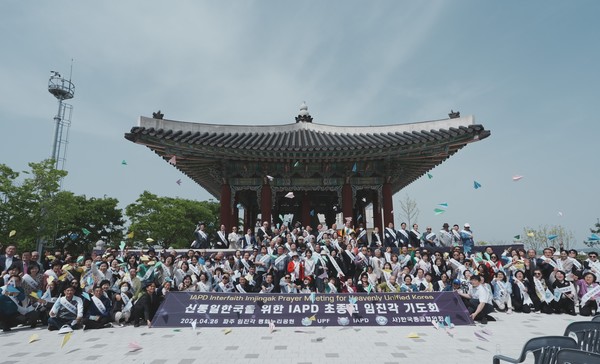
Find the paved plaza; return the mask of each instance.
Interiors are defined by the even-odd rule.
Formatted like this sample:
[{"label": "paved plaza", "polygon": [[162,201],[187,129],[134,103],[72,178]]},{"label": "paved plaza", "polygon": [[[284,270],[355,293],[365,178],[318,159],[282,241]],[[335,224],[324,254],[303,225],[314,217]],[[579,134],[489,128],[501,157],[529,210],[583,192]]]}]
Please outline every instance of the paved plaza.
[{"label": "paved plaza", "polygon": [[[212,328],[150,329],[146,327],[135,328],[130,326],[98,330],[76,331],[62,349],[63,336],[54,331],[50,332],[44,328],[15,328],[12,332],[0,333],[1,364],[44,362],[97,363],[144,363],[151,364],[174,363],[184,364],[201,363],[363,363],[400,363],[421,359],[428,362],[461,363],[491,363],[493,355],[497,352],[513,357],[517,356],[526,340],[541,335],[562,335],[567,325],[574,321],[586,321],[590,319],[579,316],[532,314],[513,314],[495,313],[497,320],[486,325],[460,326],[453,328],[453,337],[443,329],[437,329],[432,326],[407,327],[314,327],[276,328],[272,334],[269,328],[240,328],[232,327],[229,333],[224,328]],[[142,348],[134,351],[129,345],[134,342]],[[28,343],[33,334],[38,334],[38,340]],[[419,338],[408,338],[415,335]]]}]

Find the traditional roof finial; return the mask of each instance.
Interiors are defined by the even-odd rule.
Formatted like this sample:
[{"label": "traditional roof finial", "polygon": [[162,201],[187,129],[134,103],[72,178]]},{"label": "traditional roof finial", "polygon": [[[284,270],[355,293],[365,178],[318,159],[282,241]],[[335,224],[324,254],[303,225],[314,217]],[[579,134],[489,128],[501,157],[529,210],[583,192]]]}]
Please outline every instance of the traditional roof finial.
[{"label": "traditional roof finial", "polygon": [[297,123],[300,122],[312,122],[312,118],[309,113],[308,111],[308,107],[305,101],[301,104],[299,115],[295,118]]}]

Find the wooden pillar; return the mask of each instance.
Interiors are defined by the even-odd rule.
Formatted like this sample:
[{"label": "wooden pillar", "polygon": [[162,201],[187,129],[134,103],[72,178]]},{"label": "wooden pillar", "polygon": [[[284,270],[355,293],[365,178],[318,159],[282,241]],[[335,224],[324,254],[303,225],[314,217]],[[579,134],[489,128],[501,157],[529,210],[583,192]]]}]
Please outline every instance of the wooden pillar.
[{"label": "wooden pillar", "polygon": [[232,212],[231,207],[231,191],[230,187],[228,183],[224,183],[221,187],[220,206],[220,224],[225,225],[226,232],[232,227],[231,221]]},{"label": "wooden pillar", "polygon": [[[344,219],[344,223],[346,218],[351,217],[353,218],[353,208],[352,199],[353,201],[352,190],[351,186],[349,183],[345,183],[342,188],[342,210]],[[354,219],[352,223],[355,223]]]},{"label": "wooden pillar", "polygon": [[381,235],[383,233],[382,220],[381,211],[381,207],[379,202],[378,193],[376,190],[373,199],[373,226],[378,228],[378,229]]},{"label": "wooden pillar", "polygon": [[302,198],[302,208],[301,212],[302,218],[301,220],[304,227],[309,226],[311,222],[310,210],[311,210],[310,200],[308,192],[304,192]]},{"label": "wooden pillar", "polygon": [[263,184],[261,191],[261,217],[263,222],[266,221],[271,225],[272,215],[272,196],[271,187],[267,184]]},{"label": "wooden pillar", "polygon": [[392,188],[390,183],[384,183],[382,188],[383,202],[382,200],[383,208],[383,218],[385,227],[394,222],[393,211]]}]

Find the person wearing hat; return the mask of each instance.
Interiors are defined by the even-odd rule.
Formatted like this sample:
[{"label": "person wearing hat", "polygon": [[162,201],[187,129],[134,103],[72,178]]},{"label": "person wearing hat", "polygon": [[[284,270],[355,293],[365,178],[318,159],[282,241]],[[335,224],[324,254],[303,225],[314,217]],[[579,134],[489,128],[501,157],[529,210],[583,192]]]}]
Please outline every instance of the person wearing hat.
[{"label": "person wearing hat", "polygon": [[460,236],[463,247],[463,250],[465,254],[470,254],[471,251],[474,245],[473,233],[472,233],[469,222],[464,224],[464,229],[460,232]]},{"label": "person wearing hat", "polygon": [[492,304],[492,296],[491,294],[482,283],[483,279],[478,275],[472,275],[470,279],[471,286],[466,294],[460,291],[456,291],[463,299],[463,301],[470,313],[471,318],[475,321],[479,321],[483,324],[487,324],[489,319],[495,321],[489,314],[495,311]]},{"label": "person wearing hat", "polygon": [[437,236],[437,242],[440,246],[445,247],[451,247],[453,242],[453,234],[450,232],[448,223],[444,223],[442,229]]}]

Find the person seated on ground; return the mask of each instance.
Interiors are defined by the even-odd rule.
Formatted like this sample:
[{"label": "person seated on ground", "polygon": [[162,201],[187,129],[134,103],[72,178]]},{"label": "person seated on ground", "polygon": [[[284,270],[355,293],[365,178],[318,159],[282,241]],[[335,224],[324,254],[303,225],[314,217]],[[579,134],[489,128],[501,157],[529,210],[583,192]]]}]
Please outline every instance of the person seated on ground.
[{"label": "person seated on ground", "polygon": [[64,296],[57,299],[49,313],[48,324],[48,330],[52,331],[60,329],[65,325],[74,330],[80,328],[83,317],[83,302],[81,298],[74,296],[75,290],[72,286],[68,286],[63,290]]},{"label": "person seated on ground", "polygon": [[377,292],[386,293],[396,293],[401,291],[401,287],[400,286],[396,281],[396,277],[395,275],[391,275],[388,281],[381,283],[377,286]]},{"label": "person seated on ground", "polygon": [[110,299],[104,296],[102,287],[97,285],[93,290],[93,294],[91,297],[91,303],[87,311],[84,315],[83,324],[83,330],[92,329],[99,329],[113,327],[110,323],[111,315],[112,303]]},{"label": "person seated on ground", "polygon": [[360,276],[359,282],[357,284],[357,288],[358,292],[365,293],[369,293],[373,291],[374,290],[374,286],[370,283],[368,274],[367,272],[363,272]]},{"label": "person seated on ground", "polygon": [[404,281],[400,288],[401,293],[402,292],[417,292],[419,291],[417,286],[416,285],[412,283],[412,276],[410,275],[405,275],[404,277]]},{"label": "person seated on ground", "polygon": [[439,280],[435,282],[434,283],[434,289],[436,292],[447,291],[452,291],[452,285],[450,280],[447,274],[446,273],[442,273]]},{"label": "person seated on ground", "polygon": [[566,273],[560,270],[554,272],[555,280],[552,286],[554,294],[554,301],[550,303],[555,312],[560,313],[567,313],[571,315],[576,315],[575,308],[575,291],[574,287],[572,283],[566,280]]},{"label": "person seated on ground", "polygon": [[492,297],[490,293],[483,285],[483,278],[478,275],[473,275],[470,279],[471,286],[468,292],[464,293],[460,290],[455,291],[463,298],[465,305],[471,314],[471,318],[475,321],[479,321],[483,324],[487,324],[488,321],[496,321],[489,314],[495,311],[492,305]]},{"label": "person seated on ground", "polygon": [[536,312],[542,312],[548,314],[555,313],[549,303],[553,301],[553,296],[548,289],[548,285],[546,280],[542,274],[542,269],[536,268],[533,272],[530,282],[530,288],[533,293],[531,296],[532,301]]},{"label": "person seated on ground", "polygon": [[283,293],[297,293],[297,286],[291,279],[291,274],[287,272],[280,282],[280,292]]},{"label": "person seated on ground", "polygon": [[215,288],[215,292],[220,292],[227,293],[234,292],[235,290],[234,284],[230,281],[230,277],[229,274],[223,274],[221,278],[221,281],[217,284]]},{"label": "person seated on ground", "polygon": [[312,285],[312,278],[309,276],[305,276],[303,280],[300,288],[299,293],[310,293],[314,292],[314,289]]},{"label": "person seated on ground", "polygon": [[578,294],[580,306],[579,311],[580,315],[585,316],[589,316],[594,315],[598,312],[598,307],[597,300],[600,300],[600,285],[596,281],[596,277],[592,272],[588,272],[583,275],[583,279],[576,280],[576,285],[578,288]]},{"label": "person seated on ground", "polygon": [[235,290],[240,293],[252,293],[252,288],[249,284],[248,281],[245,276],[241,275],[238,279],[238,281],[235,285]]},{"label": "person seated on ground", "polygon": [[514,275],[514,280],[512,284],[512,288],[511,301],[515,312],[530,313],[533,308],[533,303],[531,299],[529,294],[530,290],[530,286],[525,275],[523,271],[517,270]]},{"label": "person seated on ground", "polygon": [[151,327],[151,321],[159,307],[159,297],[155,294],[156,288],[155,283],[151,282],[146,285],[144,289],[145,293],[138,299],[134,305],[132,315],[132,319],[134,323],[134,327],[139,327],[141,319],[145,321],[148,327]]},{"label": "person seated on ground", "polygon": [[505,311],[509,314],[512,313],[512,301],[511,297],[512,291],[512,287],[505,274],[503,271],[496,272],[494,280],[492,281],[493,293],[493,302],[497,309],[501,311]]},{"label": "person seated on ground", "polygon": [[189,275],[185,275],[183,278],[182,282],[178,285],[178,289],[177,290],[181,292],[192,292],[197,291],[197,287],[192,281],[192,277]]},{"label": "person seated on ground", "polygon": [[356,293],[358,289],[357,288],[354,284],[353,279],[352,277],[346,277],[345,281],[342,287],[341,293]]},{"label": "person seated on ground", "polygon": [[275,287],[274,288],[273,279],[273,274],[269,273],[267,273],[265,278],[261,284],[261,288],[260,293],[272,293]]},{"label": "person seated on ground", "polygon": [[204,272],[202,272],[199,276],[199,278],[197,284],[197,290],[201,292],[212,292],[213,290],[211,280],[208,273]]},{"label": "person seated on ground", "polygon": [[39,313],[30,303],[21,286],[21,277],[17,275],[13,275],[7,280],[6,285],[0,287],[0,326],[4,332],[9,331],[14,327],[20,324],[29,325],[33,328],[36,327]]},{"label": "person seated on ground", "polygon": [[122,282],[119,287],[119,293],[114,294],[112,304],[111,317],[112,321],[119,325],[121,325],[128,322],[131,316],[131,312],[133,305],[133,295],[131,291],[131,287],[128,282]]}]

